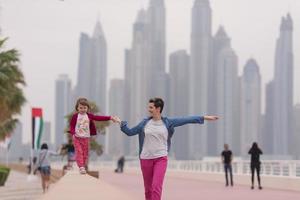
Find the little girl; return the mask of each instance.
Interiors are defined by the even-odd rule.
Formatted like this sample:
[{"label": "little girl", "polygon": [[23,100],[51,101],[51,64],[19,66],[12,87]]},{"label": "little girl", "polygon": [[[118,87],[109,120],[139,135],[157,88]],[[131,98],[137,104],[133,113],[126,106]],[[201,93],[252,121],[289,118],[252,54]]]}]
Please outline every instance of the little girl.
[{"label": "little girl", "polygon": [[96,121],[106,121],[113,120],[113,117],[109,116],[98,116],[88,112],[90,108],[90,106],[87,99],[85,98],[79,98],[76,103],[76,104],[75,108],[77,112],[73,114],[73,115],[70,121],[70,128],[69,132],[72,136],[73,138],[73,142],[75,149],[76,161],[79,168],[80,173],[82,174],[86,174],[86,168],[85,168],[87,163],[89,150],[89,137],[97,134],[96,127],[94,123],[94,119]]}]

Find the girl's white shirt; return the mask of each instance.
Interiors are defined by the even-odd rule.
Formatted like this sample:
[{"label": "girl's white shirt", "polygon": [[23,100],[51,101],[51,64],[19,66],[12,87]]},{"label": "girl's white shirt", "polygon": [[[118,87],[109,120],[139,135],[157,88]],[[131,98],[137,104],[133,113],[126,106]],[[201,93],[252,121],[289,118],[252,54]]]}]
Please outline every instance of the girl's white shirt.
[{"label": "girl's white shirt", "polygon": [[77,137],[86,138],[90,137],[90,126],[89,128],[90,121],[87,114],[85,113],[86,114],[81,114],[79,113],[78,115],[76,124],[75,129],[75,136]]}]

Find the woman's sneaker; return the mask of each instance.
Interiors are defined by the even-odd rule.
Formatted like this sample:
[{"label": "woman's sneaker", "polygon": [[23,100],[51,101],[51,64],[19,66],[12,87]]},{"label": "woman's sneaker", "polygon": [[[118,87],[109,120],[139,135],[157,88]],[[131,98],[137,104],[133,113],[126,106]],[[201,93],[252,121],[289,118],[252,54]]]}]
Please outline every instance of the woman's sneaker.
[{"label": "woman's sneaker", "polygon": [[79,170],[80,174],[86,174],[86,171],[84,167],[80,167]]}]

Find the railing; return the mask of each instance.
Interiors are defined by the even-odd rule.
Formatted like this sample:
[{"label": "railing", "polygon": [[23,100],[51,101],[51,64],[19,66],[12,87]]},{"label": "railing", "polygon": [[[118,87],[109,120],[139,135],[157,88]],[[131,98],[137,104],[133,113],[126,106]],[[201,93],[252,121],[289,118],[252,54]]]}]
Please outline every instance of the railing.
[{"label": "railing", "polygon": [[[268,160],[261,163],[261,174],[268,176],[278,176],[296,178],[300,178],[300,160]],[[191,172],[212,173],[223,173],[223,164],[219,161],[181,161],[169,160],[168,166],[168,170],[171,170],[185,172]],[[233,171],[235,174],[242,175],[250,174],[250,161],[236,161],[232,163]],[[110,161],[101,161],[93,164],[102,167],[114,168],[116,166],[116,162]],[[139,161],[127,161],[125,167],[128,168],[140,168]]]}]

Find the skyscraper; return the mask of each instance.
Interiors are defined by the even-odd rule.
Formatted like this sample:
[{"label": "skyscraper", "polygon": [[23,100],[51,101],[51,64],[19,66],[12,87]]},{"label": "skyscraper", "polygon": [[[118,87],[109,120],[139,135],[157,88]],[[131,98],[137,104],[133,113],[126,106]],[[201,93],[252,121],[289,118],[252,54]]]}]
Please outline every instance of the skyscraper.
[{"label": "skyscraper", "polygon": [[[178,50],[170,55],[170,92],[170,102],[169,100],[170,108],[170,116],[175,117],[188,115],[188,103],[189,97],[188,92],[188,80],[189,56],[185,50]],[[173,136],[173,144],[171,150],[171,154],[174,154],[176,159],[182,160],[190,158],[188,151],[189,141],[190,134],[188,134],[188,126],[181,127],[177,127],[174,135]]]},{"label": "skyscraper", "polygon": [[106,90],[107,84],[107,49],[106,40],[100,23],[99,20],[96,24],[93,35],[91,43],[92,47],[91,58],[91,68],[89,80],[90,84],[90,95],[89,99],[95,102],[99,107],[101,112],[104,113],[106,112],[106,106],[107,88]]},{"label": "skyscraper", "polygon": [[[163,99],[167,100],[168,96],[167,91],[168,91],[167,86],[168,77],[166,73],[165,59],[166,55],[166,24],[165,9],[164,0],[150,0],[150,4],[147,13],[147,19],[149,30],[149,56],[150,57],[148,69],[147,68],[148,74],[148,84],[147,88],[148,98],[156,96],[162,97]],[[166,112],[167,109],[163,111]]]},{"label": "skyscraper", "polygon": [[[190,114],[202,114],[207,112],[207,108],[208,104],[207,102],[208,94],[208,70],[211,65],[212,52],[211,19],[211,10],[210,5],[208,0],[195,0],[192,10],[192,19],[191,42],[191,54],[190,58],[189,81],[189,110]],[[194,155],[194,158],[200,158],[206,154],[207,150],[207,137],[206,126],[201,127],[195,126],[190,126],[190,150],[189,148],[190,155]]]},{"label": "skyscraper", "polygon": [[165,13],[165,9],[164,0],[150,0],[150,5],[147,11],[148,20],[149,26],[149,37],[151,46],[151,71],[155,77],[155,73],[164,73],[165,71],[166,41],[166,31],[165,33],[166,26],[165,17],[166,19]]},{"label": "skyscraper", "polygon": [[[208,83],[209,81],[208,88],[208,113],[215,114],[217,113],[217,82],[215,78],[214,78],[216,75],[218,71],[218,62],[217,58],[222,50],[226,48],[230,47],[230,39],[227,35],[223,26],[220,26],[215,35],[213,38],[213,44],[212,65],[209,67],[208,72]],[[217,123],[208,123],[206,124],[207,128],[207,151],[208,155],[213,156],[219,155],[221,153],[216,150],[218,150],[217,145]]]},{"label": "skyscraper", "polygon": [[[132,111],[131,106],[135,106],[130,102],[135,99],[133,98],[131,98],[133,93],[135,92],[130,89],[133,87],[134,82],[132,81],[133,79],[133,72],[132,65],[130,59],[131,54],[129,49],[125,49],[124,54],[125,52],[125,67],[124,86],[124,94],[126,94],[126,99],[125,97],[123,102],[124,106],[124,113],[123,117],[127,120],[132,124],[131,118],[133,117],[133,113],[131,113]],[[125,145],[124,149],[124,153],[125,155],[129,155],[130,153],[130,149],[131,149],[130,145],[133,140],[128,138],[128,140],[125,140],[126,145]],[[133,141],[136,143],[136,140]]]},{"label": "skyscraper", "polygon": [[[150,57],[149,56],[150,49],[149,40],[149,26],[147,22],[147,12],[142,8],[138,13],[136,20],[133,26],[133,38],[132,43],[130,49],[126,50],[125,73],[125,84],[128,94],[127,98],[129,98],[129,105],[130,111],[126,113],[128,122],[132,126],[138,123],[141,119],[145,117],[146,113],[146,108],[148,96],[147,90],[149,70]],[[138,142],[137,137],[131,137],[128,152],[131,155],[138,155]]]},{"label": "skyscraper", "polygon": [[266,104],[265,111],[264,124],[262,134],[262,146],[264,149],[264,153],[269,155],[273,154],[273,149],[274,142],[273,144],[274,138],[274,114],[275,110],[273,110],[274,102],[274,98],[273,100],[274,94],[273,95],[274,89],[274,81],[270,81],[266,86],[266,91],[265,106]]},{"label": "skyscraper", "polygon": [[[130,49],[126,50],[125,81],[125,88],[129,95],[129,101],[130,113],[128,117],[129,123],[130,125],[134,125],[147,115],[147,111],[146,106],[149,98],[157,96],[161,97],[167,101],[168,101],[168,76],[165,69],[165,50],[166,46],[165,31],[165,9],[163,0],[150,0],[150,5],[147,10],[141,9],[138,13],[136,20],[133,26],[133,37],[131,47]],[[129,151],[131,155],[137,155],[137,151],[138,147],[137,140],[132,138],[130,143],[130,147]],[[167,105],[164,111],[164,115],[168,109]]]},{"label": "skyscraper", "polygon": [[259,67],[254,59],[249,59],[246,64],[244,68],[241,84],[241,148],[240,146],[241,151],[241,155],[247,155],[250,147],[253,142],[257,142],[260,144],[261,140],[260,135],[261,125],[260,120],[261,122],[261,77],[259,71]]},{"label": "skyscraper", "polygon": [[[16,125],[16,127],[13,132],[11,136],[10,147],[8,147],[9,155],[9,159],[10,161],[14,161],[23,156],[24,149],[22,148],[23,146],[22,140],[23,132],[23,126],[21,122],[18,122]],[[25,153],[29,153],[29,150],[28,152]],[[1,150],[2,152],[2,149]]]},{"label": "skyscraper", "polygon": [[90,92],[89,88],[91,84],[90,81],[91,70],[91,66],[92,44],[91,39],[87,34],[83,33],[82,32],[80,36],[79,49],[79,61],[77,75],[77,80],[75,92],[75,96],[74,94],[75,99],[79,97],[90,97]]},{"label": "skyscraper", "polygon": [[50,147],[52,143],[51,140],[51,123],[49,121],[45,121],[44,124],[44,128],[41,140],[41,144],[43,143],[47,143]]},{"label": "skyscraper", "polygon": [[66,143],[66,135],[64,132],[65,129],[67,124],[67,119],[64,117],[72,111],[71,100],[71,81],[68,76],[69,75],[61,74],[63,75],[59,75],[58,79],[56,80],[55,99],[55,143],[54,145],[59,148],[61,144]]},{"label": "skyscraper", "polygon": [[273,106],[274,112],[274,136],[273,140],[274,148],[274,154],[284,156],[289,155],[289,144],[291,141],[292,131],[292,123],[293,103],[293,35],[293,23],[290,15],[288,13],[287,16],[282,18],[280,28],[280,34],[276,44],[275,61],[274,88],[274,102]]},{"label": "skyscraper", "polygon": [[294,125],[293,139],[291,144],[292,148],[292,153],[294,157],[294,159],[300,159],[300,147],[299,149],[300,143],[300,125],[299,121],[300,117],[300,104],[296,104],[294,107],[294,113],[293,117],[294,117],[293,121]]},{"label": "skyscraper", "polygon": [[[124,106],[126,106],[124,103],[125,95],[124,84],[124,80],[118,79],[113,79],[111,81],[109,93],[109,113],[113,113],[113,115],[117,115],[118,116],[122,119],[124,119]],[[109,133],[107,135],[108,141],[107,145],[108,151],[107,153],[111,156],[116,157],[118,157],[125,154],[125,141],[129,140],[129,139],[124,133],[120,131],[120,127],[116,125],[113,125],[108,128]]]},{"label": "skyscraper", "polygon": [[216,58],[217,60],[217,72],[215,78],[217,85],[216,89],[217,93],[217,104],[216,102],[217,115],[222,116],[222,120],[218,121],[217,126],[217,146],[218,152],[221,152],[225,143],[229,144],[229,146],[232,146],[232,150],[235,152],[237,151],[233,145],[237,129],[236,121],[238,117],[238,108],[235,106],[238,105],[238,74],[237,69],[238,65],[237,57],[235,53],[230,46],[223,49]]},{"label": "skyscraper", "polygon": [[107,84],[107,47],[105,37],[101,25],[99,21],[97,21],[94,31],[93,36],[91,37],[84,33],[81,34],[80,41],[80,45],[79,60],[77,80],[75,95],[76,98],[81,97],[86,97],[90,101],[94,101],[102,113],[105,113],[106,109],[106,100],[107,92],[106,88]]}]

